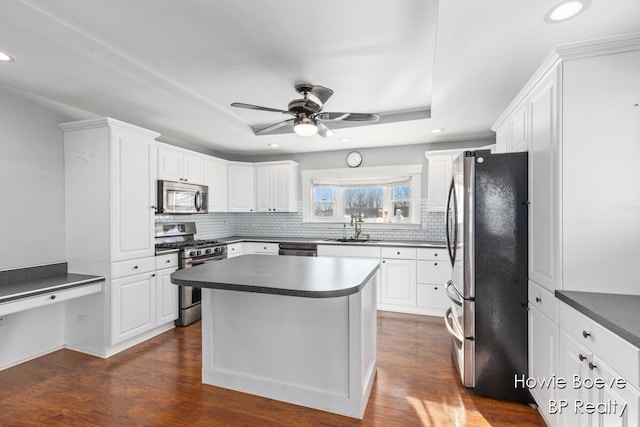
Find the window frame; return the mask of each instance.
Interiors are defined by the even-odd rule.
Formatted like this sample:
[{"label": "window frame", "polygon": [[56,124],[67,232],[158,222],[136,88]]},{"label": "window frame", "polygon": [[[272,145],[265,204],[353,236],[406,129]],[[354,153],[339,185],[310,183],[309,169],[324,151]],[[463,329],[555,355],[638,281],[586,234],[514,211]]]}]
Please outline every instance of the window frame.
[{"label": "window frame", "polygon": [[[395,228],[415,228],[420,226],[420,214],[422,165],[407,165],[368,167],[353,169],[344,168],[332,169],[301,170],[303,188],[302,201],[303,224],[307,224],[331,226],[341,226],[350,219],[340,216],[344,214],[343,198],[343,192],[346,188],[379,186],[383,188],[383,205],[389,209],[390,222],[385,223],[365,221],[366,227]],[[323,185],[334,188],[334,212],[333,216],[324,218],[314,216],[314,185]],[[410,186],[410,195],[409,200],[410,218],[398,224],[393,219],[395,212],[391,212],[392,208],[394,188],[399,184],[408,182]]]}]

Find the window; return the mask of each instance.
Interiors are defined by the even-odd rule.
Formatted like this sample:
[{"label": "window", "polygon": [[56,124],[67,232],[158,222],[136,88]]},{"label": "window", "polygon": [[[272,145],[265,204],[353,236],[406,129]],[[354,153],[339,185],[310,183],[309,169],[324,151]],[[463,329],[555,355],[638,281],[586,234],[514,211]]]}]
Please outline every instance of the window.
[{"label": "window", "polygon": [[419,224],[421,165],[405,165],[399,166],[350,169],[314,170],[302,171],[303,179],[303,222],[342,223],[350,221],[352,215],[356,215],[366,223],[382,224],[386,226],[401,224]]}]

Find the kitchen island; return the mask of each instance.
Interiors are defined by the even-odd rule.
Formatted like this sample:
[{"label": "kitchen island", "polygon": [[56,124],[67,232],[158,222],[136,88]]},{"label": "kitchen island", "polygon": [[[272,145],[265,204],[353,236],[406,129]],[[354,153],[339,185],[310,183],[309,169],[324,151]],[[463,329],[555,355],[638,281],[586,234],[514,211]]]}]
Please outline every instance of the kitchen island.
[{"label": "kitchen island", "polygon": [[172,284],[202,287],[202,361],[203,383],[253,394],[362,419],[376,373],[376,292],[379,264],[376,260],[341,258],[247,255],[177,271],[171,275]]}]

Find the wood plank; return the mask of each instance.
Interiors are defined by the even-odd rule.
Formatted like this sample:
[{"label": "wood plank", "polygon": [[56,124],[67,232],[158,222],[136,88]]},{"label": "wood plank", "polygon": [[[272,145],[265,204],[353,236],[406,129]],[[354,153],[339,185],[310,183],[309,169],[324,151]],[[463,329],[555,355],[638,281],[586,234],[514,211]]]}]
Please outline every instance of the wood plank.
[{"label": "wood plank", "polygon": [[350,426],[444,426],[449,425],[472,426],[545,426],[542,418],[529,406],[477,396],[460,385],[450,354],[450,341],[441,318],[378,312],[378,371],[364,419],[359,420],[202,384],[201,379],[201,335],[200,322],[185,328],[177,328],[105,360],[67,350],[62,350],[0,372],[0,425],[60,425],[71,426],[144,425],[305,426],[313,425]]}]

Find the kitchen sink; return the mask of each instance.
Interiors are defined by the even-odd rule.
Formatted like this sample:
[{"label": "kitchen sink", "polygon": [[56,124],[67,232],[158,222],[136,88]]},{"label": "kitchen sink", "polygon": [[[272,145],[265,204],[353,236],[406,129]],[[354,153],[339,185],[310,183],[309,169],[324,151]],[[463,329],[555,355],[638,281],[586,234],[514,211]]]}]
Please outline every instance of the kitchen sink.
[{"label": "kitchen sink", "polygon": [[341,238],[340,238],[336,239],[327,239],[327,241],[341,242],[346,243],[363,243],[370,242],[370,243],[374,242],[378,242],[378,240],[364,239]]}]

